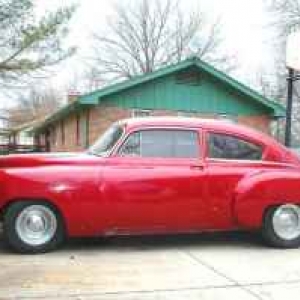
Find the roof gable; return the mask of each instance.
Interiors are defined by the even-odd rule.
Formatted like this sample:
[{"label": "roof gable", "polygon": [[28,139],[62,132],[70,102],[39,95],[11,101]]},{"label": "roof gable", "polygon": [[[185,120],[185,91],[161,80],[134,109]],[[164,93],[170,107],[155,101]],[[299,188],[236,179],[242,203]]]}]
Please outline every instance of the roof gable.
[{"label": "roof gable", "polygon": [[82,108],[82,106],[97,105],[101,102],[103,98],[107,98],[107,96],[113,95],[134,87],[141,85],[145,83],[149,83],[162,77],[182,71],[191,67],[198,68],[200,72],[205,72],[223,84],[229,87],[234,91],[252,100],[257,104],[264,107],[267,110],[275,117],[285,117],[285,109],[281,104],[262,95],[254,90],[231,77],[223,72],[218,70],[212,66],[196,57],[191,57],[179,63],[161,68],[151,73],[137,76],[131,79],[120,82],[80,96],[73,102],[69,103],[47,118],[45,120],[42,124],[36,127],[36,131],[38,131],[50,124],[57,121],[75,111]]},{"label": "roof gable", "polygon": [[220,71],[196,57],[192,57],[179,63],[169,66],[160,69],[151,73],[134,77],[133,79],[127,80],[81,96],[77,99],[80,104],[97,104],[101,102],[101,98],[105,97],[142,84],[159,78],[188,68],[193,66],[199,68],[199,70],[206,72],[223,83],[240,93],[250,98],[259,104],[264,106],[268,109],[271,109],[275,117],[283,117],[285,114],[285,110],[283,106],[277,102],[266,97],[221,71]]}]

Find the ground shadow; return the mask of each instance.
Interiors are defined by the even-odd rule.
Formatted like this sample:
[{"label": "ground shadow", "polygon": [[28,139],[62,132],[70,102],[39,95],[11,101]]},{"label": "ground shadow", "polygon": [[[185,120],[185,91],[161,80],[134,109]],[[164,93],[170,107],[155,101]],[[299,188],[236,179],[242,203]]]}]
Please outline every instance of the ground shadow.
[{"label": "ground shadow", "polygon": [[[218,233],[181,234],[173,235],[157,235],[135,236],[127,236],[99,238],[73,238],[66,241],[60,251],[77,251],[86,250],[84,251],[100,249],[115,251],[127,251],[132,249],[137,250],[174,249],[180,249],[198,247],[221,247],[246,248],[264,248],[265,246],[262,241],[260,235],[256,233],[240,232],[220,232]],[[0,253],[6,253],[11,251],[4,241],[2,232],[0,234]]]}]

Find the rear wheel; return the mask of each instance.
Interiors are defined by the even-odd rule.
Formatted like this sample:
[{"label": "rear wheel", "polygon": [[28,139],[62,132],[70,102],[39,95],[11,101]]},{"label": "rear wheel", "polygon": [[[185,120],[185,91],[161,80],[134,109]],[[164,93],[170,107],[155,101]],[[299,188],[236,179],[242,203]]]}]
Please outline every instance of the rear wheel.
[{"label": "rear wheel", "polygon": [[272,246],[280,248],[296,248],[300,246],[300,208],[298,205],[290,204],[283,205],[271,208],[267,211],[264,218],[264,222],[262,230],[262,233],[267,243]]},{"label": "rear wheel", "polygon": [[26,253],[40,253],[49,251],[55,248],[63,241],[64,235],[64,228],[62,219],[59,213],[49,204],[45,202],[27,201],[20,201],[9,206],[4,216],[4,233],[9,244],[14,249],[19,252]]}]

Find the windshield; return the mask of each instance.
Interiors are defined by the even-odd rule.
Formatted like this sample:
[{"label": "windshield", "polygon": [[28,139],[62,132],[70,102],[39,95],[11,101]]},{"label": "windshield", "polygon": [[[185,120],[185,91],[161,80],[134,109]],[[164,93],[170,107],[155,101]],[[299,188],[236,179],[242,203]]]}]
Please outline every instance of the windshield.
[{"label": "windshield", "polygon": [[124,127],[119,124],[114,124],[105,131],[103,135],[99,138],[93,146],[92,145],[88,151],[88,153],[90,153],[95,155],[104,156],[108,156],[108,155],[116,143],[122,135],[124,130],[123,128]]}]

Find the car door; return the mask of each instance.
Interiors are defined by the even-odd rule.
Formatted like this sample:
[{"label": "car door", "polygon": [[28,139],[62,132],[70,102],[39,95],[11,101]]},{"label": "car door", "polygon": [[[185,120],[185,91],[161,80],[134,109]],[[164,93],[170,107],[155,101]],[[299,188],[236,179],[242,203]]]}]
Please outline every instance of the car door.
[{"label": "car door", "polygon": [[212,229],[234,229],[236,225],[234,214],[234,206],[235,188],[242,177],[259,172],[267,167],[271,167],[272,163],[269,163],[263,160],[264,146],[259,143],[231,133],[211,131],[205,133],[206,149],[205,159],[207,167],[208,201],[208,207],[210,210],[208,213],[210,217],[209,226]]},{"label": "car door", "polygon": [[202,157],[200,131],[195,129],[161,128],[148,128],[131,132],[113,156],[109,159],[103,174],[103,178],[105,185],[105,200],[109,209],[110,221],[110,229],[117,232],[151,232],[188,231],[206,227],[206,172]]}]

